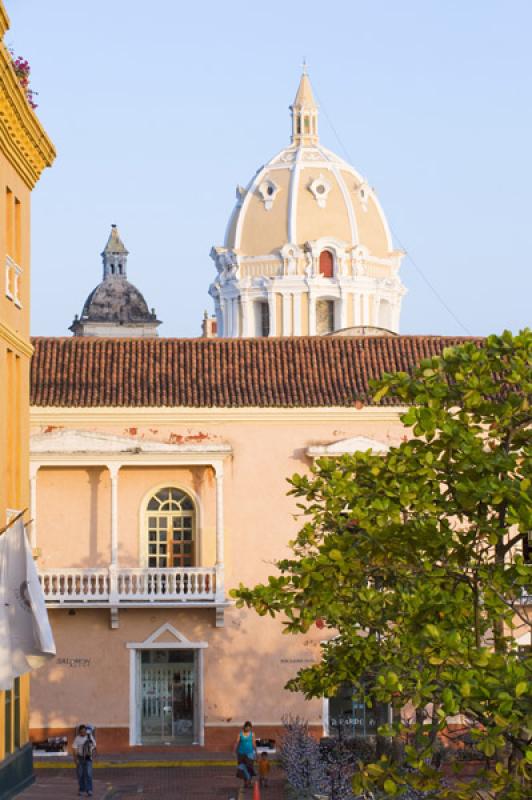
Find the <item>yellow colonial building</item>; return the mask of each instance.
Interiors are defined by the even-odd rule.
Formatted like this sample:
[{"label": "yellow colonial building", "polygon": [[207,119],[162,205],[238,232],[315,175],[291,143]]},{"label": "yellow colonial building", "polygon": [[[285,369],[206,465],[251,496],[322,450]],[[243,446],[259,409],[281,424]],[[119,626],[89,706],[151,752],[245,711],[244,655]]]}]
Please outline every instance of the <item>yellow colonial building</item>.
[{"label": "yellow colonial building", "polygon": [[[30,194],[45,167],[50,166],[55,156],[54,148],[30,105],[15,71],[10,53],[2,40],[0,48],[0,292],[0,530],[11,517],[28,506],[29,479],[29,365],[32,349],[29,338],[30,268]],[[28,743],[29,697],[29,675],[16,679],[11,690],[0,693],[0,793],[3,798],[11,797],[31,780],[31,747]],[[9,21],[3,4],[0,0],[0,32],[2,39],[9,27]]]}]

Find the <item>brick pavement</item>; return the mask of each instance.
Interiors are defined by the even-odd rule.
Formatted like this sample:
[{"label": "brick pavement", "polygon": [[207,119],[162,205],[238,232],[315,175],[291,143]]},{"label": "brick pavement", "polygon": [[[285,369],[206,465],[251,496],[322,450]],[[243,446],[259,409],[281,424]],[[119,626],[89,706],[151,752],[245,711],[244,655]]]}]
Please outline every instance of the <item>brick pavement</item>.
[{"label": "brick pavement", "polygon": [[[253,790],[248,790],[239,794],[240,783],[236,777],[234,766],[141,766],[137,764],[129,766],[125,763],[94,769],[94,800],[170,800],[253,800]],[[24,800],[65,800],[77,797],[77,785],[74,771],[68,767],[58,768],[36,768],[36,783],[19,796]],[[261,800],[284,800],[284,778],[280,769],[274,766],[269,787],[261,790]]]}]

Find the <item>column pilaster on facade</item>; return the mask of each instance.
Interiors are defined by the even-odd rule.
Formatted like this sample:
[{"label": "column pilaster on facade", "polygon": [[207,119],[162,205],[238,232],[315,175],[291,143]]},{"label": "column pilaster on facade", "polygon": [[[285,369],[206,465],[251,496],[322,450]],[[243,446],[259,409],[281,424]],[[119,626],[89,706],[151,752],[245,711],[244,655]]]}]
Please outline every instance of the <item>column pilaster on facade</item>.
[{"label": "column pilaster on facade", "polygon": [[292,333],[291,317],[292,317],[291,309],[292,305],[292,293],[282,294],[282,336],[290,336]]},{"label": "column pilaster on facade", "polygon": [[240,328],[240,306],[239,297],[234,297],[232,301],[232,337],[235,338],[239,337],[241,335]]},{"label": "column pilaster on facade", "polygon": [[400,298],[397,302],[393,303],[392,308],[392,330],[397,333],[399,332],[399,324],[401,304]]},{"label": "column pilaster on facade", "polygon": [[117,568],[118,563],[118,475],[121,464],[109,463],[106,465],[110,475],[111,485],[111,567]]},{"label": "column pilaster on facade", "polygon": [[358,292],[352,292],[352,325],[357,327],[360,323],[359,321],[360,319],[360,301],[359,297],[360,297]]},{"label": "column pilaster on facade", "polygon": [[381,298],[377,293],[373,297],[373,326],[379,327],[380,323],[379,314]]},{"label": "column pilaster on facade", "polygon": [[276,297],[275,292],[272,291],[268,293],[269,320],[270,329],[269,336],[273,337],[278,335],[277,325],[276,302]]},{"label": "column pilaster on facade", "polygon": [[298,336],[302,335],[301,305],[302,301],[302,297],[301,293],[295,293],[293,296],[293,335]]},{"label": "column pilaster on facade", "polygon": [[308,308],[309,330],[309,335],[313,336],[316,335],[316,300],[313,293],[309,292],[308,294],[309,310]]},{"label": "column pilaster on facade", "polygon": [[219,302],[220,308],[220,325],[217,331],[217,337],[224,337],[226,334],[226,302],[222,295],[220,298]]},{"label": "column pilaster on facade", "polygon": [[252,302],[248,296],[242,294],[240,299],[242,319],[242,336],[245,337],[253,336],[254,334],[252,323],[253,322],[252,315]]},{"label": "column pilaster on facade", "polygon": [[224,503],[223,480],[224,476],[223,463],[218,462],[213,465],[215,472],[216,496],[216,595],[217,602],[224,602]]},{"label": "column pilaster on facade", "polygon": [[362,317],[361,324],[365,326],[370,325],[369,308],[369,295],[366,291],[362,295]]},{"label": "column pilaster on facade", "polygon": [[37,476],[40,465],[31,462],[30,467],[30,517],[31,521],[30,532],[30,543],[33,550],[37,547]]},{"label": "column pilaster on facade", "polygon": [[215,311],[217,331],[217,336],[223,336],[223,314],[220,299],[217,297],[215,300]]},{"label": "column pilaster on facade", "polygon": [[342,289],[340,290],[339,313],[339,329],[341,330],[347,327],[347,303],[350,296]]},{"label": "column pilaster on facade", "polygon": [[223,337],[230,337],[232,334],[232,310],[233,310],[231,298],[225,298],[224,303],[224,326]]}]

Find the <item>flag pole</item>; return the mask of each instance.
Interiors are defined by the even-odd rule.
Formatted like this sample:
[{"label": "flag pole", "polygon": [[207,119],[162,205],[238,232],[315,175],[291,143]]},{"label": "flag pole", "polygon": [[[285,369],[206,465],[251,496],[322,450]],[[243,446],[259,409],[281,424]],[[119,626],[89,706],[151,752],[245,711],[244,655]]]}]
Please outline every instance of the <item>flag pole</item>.
[{"label": "flag pole", "polygon": [[[17,520],[25,514],[29,509],[25,508],[14,516],[4,527],[0,528],[0,535],[4,534]],[[25,525],[25,526],[30,523],[26,523]]]}]

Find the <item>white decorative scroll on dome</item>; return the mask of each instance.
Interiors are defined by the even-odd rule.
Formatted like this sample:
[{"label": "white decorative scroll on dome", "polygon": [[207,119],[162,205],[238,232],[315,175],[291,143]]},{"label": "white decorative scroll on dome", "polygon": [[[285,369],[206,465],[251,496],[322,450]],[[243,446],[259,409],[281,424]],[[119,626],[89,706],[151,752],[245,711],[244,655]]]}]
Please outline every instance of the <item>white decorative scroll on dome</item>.
[{"label": "white decorative scroll on dome", "polygon": [[280,189],[274,181],[267,179],[260,183],[257,190],[267,211],[271,210],[274,201]]}]

